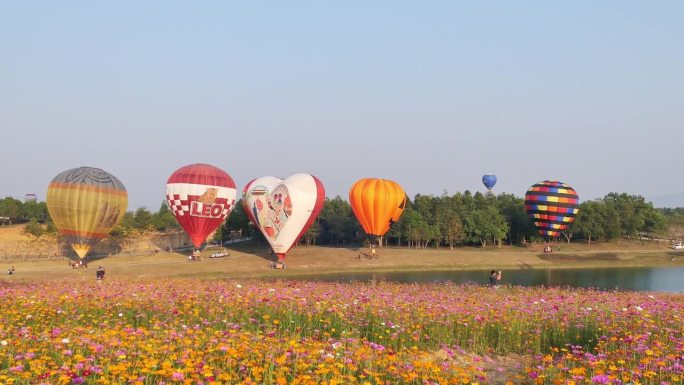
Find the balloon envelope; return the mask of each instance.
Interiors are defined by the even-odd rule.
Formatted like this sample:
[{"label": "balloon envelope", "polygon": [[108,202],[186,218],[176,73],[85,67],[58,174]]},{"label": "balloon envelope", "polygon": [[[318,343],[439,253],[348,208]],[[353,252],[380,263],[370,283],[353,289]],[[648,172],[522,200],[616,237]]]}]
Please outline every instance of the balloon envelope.
[{"label": "balloon envelope", "polygon": [[349,194],[350,205],[357,219],[366,233],[372,236],[382,236],[388,231],[392,223],[397,222],[404,210],[406,199],[405,191],[395,182],[390,180],[375,178],[363,178],[352,185]]},{"label": "balloon envelope", "polygon": [[80,258],[84,258],[93,244],[106,237],[109,233],[121,220],[127,209],[128,197],[126,189],[121,181],[102,169],[89,167],[80,167],[65,171],[56,176],[49,184],[46,199],[46,204],[51,217],[61,236],[65,238]]},{"label": "balloon envelope", "polygon": [[491,191],[491,190],[495,185],[497,181],[497,179],[496,175],[492,174],[486,174],[482,176],[482,181],[486,188]]},{"label": "balloon envelope", "polygon": [[168,206],[179,223],[187,233],[195,246],[199,248],[209,235],[221,225],[234,206],[236,195],[236,190],[234,181],[226,172],[214,166],[206,164],[193,164],[182,167],[174,172],[167,181],[166,196]]},{"label": "balloon envelope", "polygon": [[573,222],[579,210],[579,199],[578,195],[574,189],[568,185],[558,181],[549,180],[538,183],[530,187],[525,196],[525,205],[527,213],[534,221],[534,223],[540,234],[548,238],[559,236],[561,231],[565,230],[569,224]]},{"label": "balloon envelope", "polygon": [[284,180],[268,176],[252,180],[243,190],[243,206],[253,224],[260,229],[276,255],[282,260],[295,242],[306,232],[322,209],[325,196],[324,188],[320,180],[309,174],[301,173],[290,176]]}]

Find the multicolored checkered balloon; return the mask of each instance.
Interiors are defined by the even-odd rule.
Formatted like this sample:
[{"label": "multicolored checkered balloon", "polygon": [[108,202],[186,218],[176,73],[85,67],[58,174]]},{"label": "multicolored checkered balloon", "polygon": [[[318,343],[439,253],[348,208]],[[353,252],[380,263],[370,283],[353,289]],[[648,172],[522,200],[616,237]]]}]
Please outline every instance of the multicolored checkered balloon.
[{"label": "multicolored checkered balloon", "polygon": [[538,183],[530,187],[525,196],[525,205],[527,213],[534,221],[534,223],[540,234],[548,238],[556,237],[572,223],[579,211],[579,197],[575,190],[567,184],[557,181],[549,180]]}]

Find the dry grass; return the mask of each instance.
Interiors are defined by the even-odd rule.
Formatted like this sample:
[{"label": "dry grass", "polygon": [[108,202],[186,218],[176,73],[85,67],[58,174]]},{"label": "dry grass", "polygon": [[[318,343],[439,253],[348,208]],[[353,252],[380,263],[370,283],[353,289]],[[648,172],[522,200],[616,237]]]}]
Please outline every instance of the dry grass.
[{"label": "dry grass", "polygon": [[[294,247],[287,255],[287,270],[275,270],[268,267],[271,257],[266,247],[247,242],[228,249],[230,256],[218,259],[210,259],[209,255],[219,249],[207,249],[202,254],[202,261],[190,262],[184,254],[161,252],[154,254],[127,256],[116,256],[89,262],[89,269],[73,269],[68,266],[66,259],[30,261],[2,261],[6,268],[13,264],[17,270],[13,276],[3,275],[0,279],[18,281],[63,280],[89,280],[95,278],[95,270],[100,264],[106,268],[108,278],[156,279],[161,278],[206,278],[281,277],[349,271],[453,270],[503,268],[508,269],[525,268],[607,267],[628,266],[668,266],[684,263],[684,252],[677,252],[657,243],[628,242],[604,244],[560,244],[560,253],[555,246],[552,254],[541,253],[542,245],[525,248],[506,246],[497,248],[417,249],[385,247],[380,249],[379,259],[367,259],[367,249],[311,246]],[[675,261],[671,261],[672,256],[676,256]]]},{"label": "dry grass", "polygon": [[[204,251],[200,262],[190,262],[185,254],[161,252],[128,256],[118,255],[89,262],[89,269],[72,269],[65,258],[30,260],[1,260],[4,270],[14,265],[17,270],[13,276],[2,274],[0,279],[18,281],[53,280],[77,280],[94,279],[97,266],[102,265],[107,269],[107,277],[148,279],[157,278],[203,278],[293,276],[339,272],[368,271],[489,269],[494,268],[540,268],[638,266],[653,266],[679,264],[684,260],[684,252],[672,251],[664,242],[632,241],[624,241],[617,243],[571,243],[556,243],[551,254],[542,253],[543,245],[539,244],[528,247],[507,246],[486,248],[463,247],[452,250],[445,248],[418,249],[387,247],[379,249],[379,259],[369,259],[368,248],[303,246],[293,248],[287,255],[287,270],[274,270],[268,267],[272,258],[267,247],[253,242],[243,242],[228,249],[230,256],[218,259],[209,259],[210,254],[220,249],[209,249]],[[23,225],[0,227],[0,245],[20,241],[28,242],[31,238],[23,234]],[[150,250],[154,248],[155,237],[151,235],[147,241]]]},{"label": "dry grass", "polygon": [[28,236],[24,235],[24,231],[25,225],[16,225],[0,226],[0,241],[20,241],[32,239]]}]

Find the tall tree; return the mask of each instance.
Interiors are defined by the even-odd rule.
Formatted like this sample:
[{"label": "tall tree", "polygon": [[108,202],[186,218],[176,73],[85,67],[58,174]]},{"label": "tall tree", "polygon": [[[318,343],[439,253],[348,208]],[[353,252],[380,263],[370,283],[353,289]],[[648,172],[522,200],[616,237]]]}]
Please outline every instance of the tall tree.
[{"label": "tall tree", "polygon": [[6,197],[0,201],[0,216],[10,218],[10,222],[17,222],[21,219],[22,209],[22,201],[18,200],[11,197]]},{"label": "tall tree", "polygon": [[579,233],[585,240],[586,238],[588,244],[591,244],[592,239],[600,239],[606,236],[606,207],[599,201],[588,201],[581,203],[578,214],[575,221],[570,226],[574,232]]},{"label": "tall tree", "polygon": [[332,199],[326,198],[323,207],[319,216],[322,228],[321,235],[330,245],[338,245],[347,242],[351,240],[355,231],[358,231],[359,227],[353,215],[350,204],[339,196]]},{"label": "tall tree", "polygon": [[180,226],[178,222],[169,208],[166,202],[167,201],[163,201],[157,213],[153,214],[152,222],[156,230],[163,232],[172,229],[177,230]]},{"label": "tall tree", "polygon": [[476,210],[468,214],[465,219],[465,231],[469,239],[473,242],[479,242],[484,247],[490,239],[495,244],[501,244],[501,239],[505,237],[508,230],[508,224],[504,216],[500,213],[496,207],[490,206],[483,209]]}]

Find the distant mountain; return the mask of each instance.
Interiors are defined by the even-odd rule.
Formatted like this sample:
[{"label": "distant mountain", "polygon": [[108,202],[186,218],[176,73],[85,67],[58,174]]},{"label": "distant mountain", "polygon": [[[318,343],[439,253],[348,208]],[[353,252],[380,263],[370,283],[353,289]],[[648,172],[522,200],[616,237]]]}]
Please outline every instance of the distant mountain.
[{"label": "distant mountain", "polygon": [[671,208],[684,207],[684,193],[673,193],[675,194],[661,195],[663,196],[652,197],[650,200],[656,208]]}]

